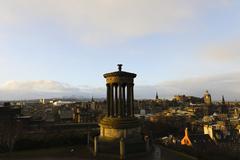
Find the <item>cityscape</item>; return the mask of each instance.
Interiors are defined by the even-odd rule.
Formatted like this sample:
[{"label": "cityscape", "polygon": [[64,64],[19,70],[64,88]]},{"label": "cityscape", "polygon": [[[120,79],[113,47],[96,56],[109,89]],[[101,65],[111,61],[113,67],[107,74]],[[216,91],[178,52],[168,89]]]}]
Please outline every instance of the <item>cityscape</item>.
[{"label": "cityscape", "polygon": [[162,0],[148,1],[144,0],[122,1],[47,0],[37,1],[24,0],[20,1],[0,1],[0,65],[0,160],[7,160],[139,160],[240,160],[240,62],[239,33],[240,21],[240,2],[233,0],[194,1]]},{"label": "cityscape", "polygon": [[[133,79],[137,74],[122,71],[122,64],[118,64],[118,71],[104,74],[107,82],[107,90],[106,99],[76,99],[46,99],[2,102],[0,109],[1,121],[1,152],[0,157],[8,159],[18,155],[16,151],[28,150],[30,152],[25,154],[26,157],[19,158],[36,158],[41,159],[50,156],[58,156],[47,152],[39,154],[36,150],[41,149],[60,147],[67,147],[70,153],[60,152],[65,156],[83,159],[101,158],[120,159],[142,159],[139,157],[144,157],[144,159],[239,159],[240,145],[240,126],[239,122],[240,110],[240,102],[227,102],[222,95],[222,101],[212,102],[211,94],[206,90],[202,97],[198,97],[183,95],[176,95],[170,100],[160,98],[157,91],[155,98],[150,99],[138,100],[134,99],[134,86]],[[31,151],[36,153],[32,156]],[[85,152],[80,154],[81,151]]]}]

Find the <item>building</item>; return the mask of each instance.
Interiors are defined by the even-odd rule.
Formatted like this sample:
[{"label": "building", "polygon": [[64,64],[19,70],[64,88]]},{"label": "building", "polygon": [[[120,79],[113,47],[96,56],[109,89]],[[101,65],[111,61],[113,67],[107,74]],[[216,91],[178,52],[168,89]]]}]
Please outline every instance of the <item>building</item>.
[{"label": "building", "polygon": [[174,100],[178,102],[187,102],[188,98],[187,96],[183,95],[175,95],[173,99]]},{"label": "building", "polygon": [[208,106],[212,105],[212,101],[211,96],[208,91],[208,89],[204,94],[203,100],[204,98],[204,103]]},{"label": "building", "polygon": [[87,108],[76,107],[72,110],[74,110],[73,117],[73,121],[76,123],[93,123],[97,121],[97,116],[93,109]]},{"label": "building", "polygon": [[0,151],[3,149],[8,151],[12,151],[14,146],[14,144],[22,128],[21,122],[19,122],[17,118],[20,116],[20,108],[16,108],[12,106],[11,105],[11,104],[7,102],[6,104],[5,102],[3,107],[0,107]]},{"label": "building", "polygon": [[60,121],[65,122],[73,122],[74,118],[74,112],[72,108],[64,106],[61,106],[58,110],[58,114]]},{"label": "building", "polygon": [[190,134],[189,135],[188,130],[186,127],[185,132],[185,134],[181,141],[181,145],[184,145],[196,148],[201,148],[213,145],[214,143],[214,142],[209,135],[210,134]]},{"label": "building", "polygon": [[140,121],[134,115],[134,91],[133,89],[134,85],[133,81],[137,74],[122,71],[122,66],[120,63],[118,66],[119,71],[104,74],[104,78],[106,78],[107,86],[107,115],[101,120],[99,124],[100,128],[100,136],[94,137],[94,155],[98,157],[104,156],[105,157],[114,157],[118,159],[125,159],[128,157],[138,156],[146,153],[149,149],[149,141],[147,137],[144,138],[141,133],[141,128]]},{"label": "building", "polygon": [[214,124],[212,125],[204,125],[204,134],[206,134],[210,136],[210,138],[216,142],[220,142],[224,140],[224,138],[225,140],[228,134],[228,132],[225,126],[226,125],[220,124]]},{"label": "building", "polygon": [[192,96],[180,95],[176,95],[173,97],[173,101],[179,102],[182,103],[189,103],[193,105],[196,104],[201,104],[203,100],[202,98]]},{"label": "building", "polygon": [[20,108],[15,108],[8,106],[2,106],[4,107],[0,107],[0,120],[1,122],[5,120],[8,121],[12,120],[16,120],[16,118],[20,115],[21,111],[20,113]]},{"label": "building", "polygon": [[236,129],[238,134],[240,135],[240,124],[238,125],[237,125],[235,129]]},{"label": "building", "polygon": [[70,105],[76,103],[73,101],[64,101],[61,100],[53,102],[53,106],[57,106]]}]

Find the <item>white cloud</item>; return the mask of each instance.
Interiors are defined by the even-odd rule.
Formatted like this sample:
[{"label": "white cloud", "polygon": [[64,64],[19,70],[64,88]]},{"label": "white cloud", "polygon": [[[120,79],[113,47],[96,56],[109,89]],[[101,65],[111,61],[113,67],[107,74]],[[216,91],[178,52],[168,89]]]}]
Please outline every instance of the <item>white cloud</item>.
[{"label": "white cloud", "polygon": [[20,24],[25,26],[33,22],[40,21],[44,22],[45,21],[55,23],[64,28],[68,33],[78,37],[80,41],[89,44],[108,43],[114,40],[122,41],[129,38],[150,35],[156,33],[174,32],[186,28],[185,22],[194,21],[199,17],[197,16],[204,14],[205,9],[212,7],[224,7],[229,5],[233,1],[229,0],[203,0],[199,1],[195,0],[146,0],[89,0],[91,1],[83,0],[23,0],[1,1],[0,3],[0,24],[8,24],[13,25]]},{"label": "white cloud", "polygon": [[69,97],[74,96],[88,97],[95,96],[102,97],[104,92],[102,89],[85,86],[80,86],[78,87],[72,86],[68,84],[55,81],[45,80],[37,80],[33,81],[8,81],[0,86],[0,100],[4,100],[25,99],[29,99],[46,98],[65,97],[65,96]]},{"label": "white cloud", "polygon": [[60,92],[75,91],[78,89],[70,86],[70,85],[62,83],[56,81],[44,80],[37,80],[35,81],[8,81],[1,86],[1,89],[5,90],[24,91],[36,91],[53,92]]},{"label": "white cloud", "polygon": [[[167,81],[162,82],[156,85],[135,85],[135,98],[154,98],[156,90],[161,98],[171,98],[177,94],[183,94],[197,96],[201,97],[205,90],[209,90],[212,95],[213,99],[219,100],[224,94],[227,100],[231,100],[240,99],[240,72],[236,73],[232,73],[219,75],[215,76],[205,77],[198,77],[181,80]],[[67,96],[88,97],[88,98],[92,96],[97,97],[105,97],[105,89],[104,85],[98,88],[89,86],[71,86],[71,85],[54,81],[41,80],[39,81],[11,81],[7,82],[0,87],[0,99],[4,100],[13,99],[25,99],[58,97]]]}]

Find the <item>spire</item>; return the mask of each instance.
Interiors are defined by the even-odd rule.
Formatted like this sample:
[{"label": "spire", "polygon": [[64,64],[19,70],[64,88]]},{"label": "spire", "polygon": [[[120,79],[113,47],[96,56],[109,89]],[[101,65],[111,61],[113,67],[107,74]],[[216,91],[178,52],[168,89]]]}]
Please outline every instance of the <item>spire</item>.
[{"label": "spire", "polygon": [[156,92],[156,96],[155,99],[158,100],[159,99],[158,94],[158,92]]},{"label": "spire", "polygon": [[222,98],[222,104],[225,105],[225,99],[223,95]]}]

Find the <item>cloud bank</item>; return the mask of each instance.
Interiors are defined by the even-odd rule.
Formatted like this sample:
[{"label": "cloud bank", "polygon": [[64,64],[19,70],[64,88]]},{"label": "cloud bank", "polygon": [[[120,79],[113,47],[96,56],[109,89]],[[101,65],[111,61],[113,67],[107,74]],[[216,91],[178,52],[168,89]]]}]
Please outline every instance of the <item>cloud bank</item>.
[{"label": "cloud bank", "polygon": [[[211,93],[214,100],[220,100],[222,95],[223,95],[229,100],[239,100],[240,98],[240,74],[239,72],[237,73],[231,73],[214,76],[204,77],[197,77],[185,79],[183,80],[167,81],[157,84],[159,85],[152,86],[152,88],[156,88],[156,89],[161,97],[171,98],[174,95],[179,94],[183,94],[197,96],[202,97],[205,90],[209,90],[210,94]],[[148,87],[149,86],[145,86],[139,93],[144,93],[144,92]],[[142,98],[145,95],[141,95]]]},{"label": "cloud bank", "polygon": [[[146,85],[142,86],[136,85],[135,88],[135,98],[154,98],[156,91],[158,91],[160,98],[171,98],[177,94],[183,94],[197,96],[201,97],[205,90],[209,90],[212,95],[213,99],[217,100],[221,99],[222,94],[226,96],[226,100],[240,100],[240,73],[229,73],[215,76],[205,77],[198,77],[181,80],[169,81],[165,81],[155,85]],[[82,97],[89,98],[92,96],[101,98],[105,96],[105,87],[99,87],[99,88],[88,86],[72,86],[68,84],[55,81],[43,80],[39,80],[37,81],[10,81],[5,83],[1,85],[0,90],[0,94],[1,100],[26,99],[44,98],[69,97]]]},{"label": "cloud bank", "polygon": [[50,98],[74,97],[88,98],[92,96],[97,97],[103,97],[104,90],[103,92],[101,88],[95,88],[87,86],[72,86],[66,83],[56,82],[58,81],[44,80],[37,80],[33,81],[8,81],[0,86],[0,100],[14,100],[29,99]]}]

